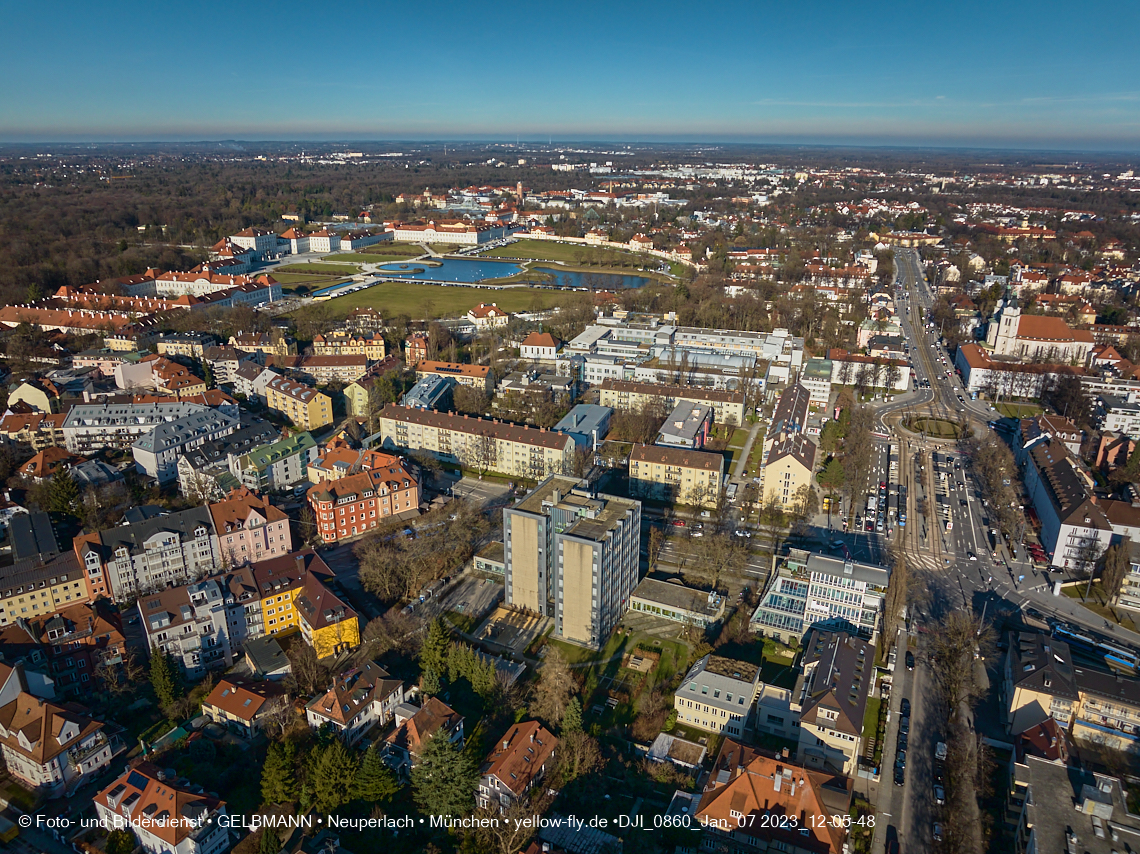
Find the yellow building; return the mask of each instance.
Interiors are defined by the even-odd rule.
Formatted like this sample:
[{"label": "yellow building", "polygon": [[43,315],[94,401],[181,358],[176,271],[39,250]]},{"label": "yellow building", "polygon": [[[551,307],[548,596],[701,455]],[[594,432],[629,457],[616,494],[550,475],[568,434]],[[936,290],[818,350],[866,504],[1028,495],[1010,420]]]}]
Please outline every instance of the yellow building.
[{"label": "yellow building", "polygon": [[335,331],[324,335],[317,335],[313,340],[313,350],[315,355],[364,355],[371,361],[382,361],[386,356],[386,346],[383,338],[379,333],[373,332],[354,333],[347,331]]},{"label": "yellow building", "polygon": [[298,630],[320,659],[360,646],[360,625],[356,612],[329,590],[326,584],[335,576],[326,563],[309,548],[300,552],[255,563],[252,568],[259,595],[263,630],[266,635],[291,633]]},{"label": "yellow building", "polygon": [[661,401],[663,410],[669,411],[683,401],[708,406],[714,409],[714,420],[719,424],[744,424],[745,392],[713,389],[679,385],[662,385],[651,383],[606,379],[599,390],[599,404],[611,408],[637,411],[654,402]]},{"label": "yellow building", "polygon": [[494,376],[488,366],[443,362],[424,359],[418,362],[415,367],[417,380],[429,375],[435,375],[449,377],[460,385],[464,385],[481,390],[490,395],[495,387]]},{"label": "yellow building", "polygon": [[[34,557],[20,561],[5,571],[0,588],[0,626],[14,623],[18,619],[30,619],[49,616],[66,607],[90,601],[86,576],[73,551],[67,551],[41,564]],[[26,521],[27,515],[21,514]]]},{"label": "yellow building", "polygon": [[279,377],[270,381],[266,387],[267,408],[283,413],[297,428],[308,431],[317,430],[333,422],[333,414],[331,397],[307,385],[295,382],[283,377]]},{"label": "yellow building", "polygon": [[343,393],[346,403],[346,411],[349,416],[359,418],[365,418],[370,414],[368,406],[371,386],[376,382],[377,378],[373,376],[368,376],[352,382],[344,388]]},{"label": "yellow building", "polygon": [[273,333],[239,333],[229,339],[229,345],[242,352],[258,352],[268,355],[282,356],[297,355],[297,342],[276,329]]},{"label": "yellow building", "polygon": [[635,445],[629,459],[629,476],[634,493],[639,496],[709,508],[717,504],[723,478],[724,458],[719,454],[653,445]]},{"label": "yellow building", "polygon": [[496,472],[540,481],[552,474],[562,474],[573,470],[575,443],[571,436],[555,431],[478,418],[388,404],[379,414],[379,428],[384,450],[423,451],[442,461],[480,472]]},{"label": "yellow building", "polygon": [[797,500],[797,492],[805,485],[811,488],[815,460],[816,448],[815,444],[803,434],[797,433],[786,436],[772,445],[766,459],[762,475],[764,501],[768,501],[775,497],[786,510],[792,508]]}]

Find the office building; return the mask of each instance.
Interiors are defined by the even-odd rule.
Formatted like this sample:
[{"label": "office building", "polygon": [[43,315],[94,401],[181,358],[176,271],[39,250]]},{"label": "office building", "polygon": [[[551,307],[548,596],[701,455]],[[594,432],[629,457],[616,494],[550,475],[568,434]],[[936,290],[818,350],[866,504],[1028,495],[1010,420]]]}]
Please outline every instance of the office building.
[{"label": "office building", "polygon": [[600,646],[605,642],[627,608],[639,574],[641,502],[592,492],[574,478],[552,476],[543,481],[522,502],[504,509],[504,523],[506,604],[554,619],[554,637],[588,646]]},{"label": "office building", "polygon": [[791,549],[763,593],[760,603],[750,620],[750,630],[787,643],[801,641],[806,633],[814,628],[827,628],[847,631],[873,642],[877,636],[882,605],[889,579],[889,570],[885,567],[813,553],[800,549]]},{"label": "office building", "polygon": [[710,653],[698,660],[684,677],[674,695],[674,705],[679,720],[686,724],[733,738],[741,738],[748,728],[753,705],[760,688],[760,668],[753,664],[715,656]]}]

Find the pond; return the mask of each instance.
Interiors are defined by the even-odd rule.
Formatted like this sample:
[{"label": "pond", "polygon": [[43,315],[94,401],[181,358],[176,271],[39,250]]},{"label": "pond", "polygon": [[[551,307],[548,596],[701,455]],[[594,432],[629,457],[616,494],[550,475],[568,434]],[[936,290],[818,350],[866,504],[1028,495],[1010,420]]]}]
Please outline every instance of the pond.
[{"label": "pond", "polygon": [[379,266],[377,274],[387,276],[397,275],[401,278],[440,282],[465,283],[472,284],[487,279],[511,276],[521,272],[522,267],[512,262],[501,262],[479,259],[449,259],[441,260],[437,265],[426,265],[422,262],[392,263]]},{"label": "pond", "polygon": [[[376,274],[423,281],[474,284],[490,279],[506,278],[522,272],[523,268],[517,263],[484,259],[445,258],[434,265],[426,265],[423,261],[382,264]],[[567,288],[584,288],[614,290],[640,287],[648,283],[649,279],[643,276],[593,272],[575,272],[552,267],[533,267],[532,272],[538,273],[532,282]]]}]

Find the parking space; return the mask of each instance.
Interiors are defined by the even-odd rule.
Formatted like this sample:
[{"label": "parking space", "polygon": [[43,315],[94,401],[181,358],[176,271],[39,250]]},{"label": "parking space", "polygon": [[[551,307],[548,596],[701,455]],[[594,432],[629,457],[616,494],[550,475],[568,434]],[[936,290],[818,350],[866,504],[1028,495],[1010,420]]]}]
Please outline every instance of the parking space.
[{"label": "parking space", "polygon": [[475,632],[476,637],[496,643],[517,653],[522,653],[539,635],[546,628],[547,619],[538,615],[510,610],[500,606]]},{"label": "parking space", "polygon": [[485,504],[498,500],[505,499],[511,488],[510,483],[494,480],[481,480],[471,477],[464,477],[452,486],[452,494],[456,497],[461,497],[474,502]]}]

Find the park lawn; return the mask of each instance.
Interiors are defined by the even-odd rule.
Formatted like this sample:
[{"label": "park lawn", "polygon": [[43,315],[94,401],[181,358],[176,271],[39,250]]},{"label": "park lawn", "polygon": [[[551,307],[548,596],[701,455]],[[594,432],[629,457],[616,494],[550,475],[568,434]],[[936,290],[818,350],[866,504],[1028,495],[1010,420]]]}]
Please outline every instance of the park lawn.
[{"label": "park lawn", "polygon": [[869,697],[867,703],[863,724],[862,737],[863,744],[867,744],[869,739],[878,737],[878,727],[882,701],[881,697]]},{"label": "park lawn", "polygon": [[1017,403],[1001,402],[994,405],[998,412],[1005,417],[1018,418],[1032,417],[1043,413],[1043,407],[1034,403]]},{"label": "park lawn", "polygon": [[493,289],[433,285],[398,281],[381,283],[357,292],[329,300],[327,304],[331,308],[333,319],[342,319],[357,307],[372,307],[380,309],[388,316],[405,314],[418,319],[428,319],[459,316],[480,303],[494,301],[502,309],[512,312],[527,311],[538,305],[543,309],[559,307],[581,296],[577,292],[527,288]]},{"label": "park lawn", "polygon": [[407,257],[416,257],[425,253],[422,247],[417,244],[402,242],[384,242],[361,248],[361,252],[370,256],[375,255],[390,256],[403,255]]},{"label": "park lawn", "polygon": [[359,267],[348,265],[340,265],[320,263],[304,263],[281,266],[277,269],[286,274],[294,274],[305,273],[332,276],[351,276],[360,272]]}]

